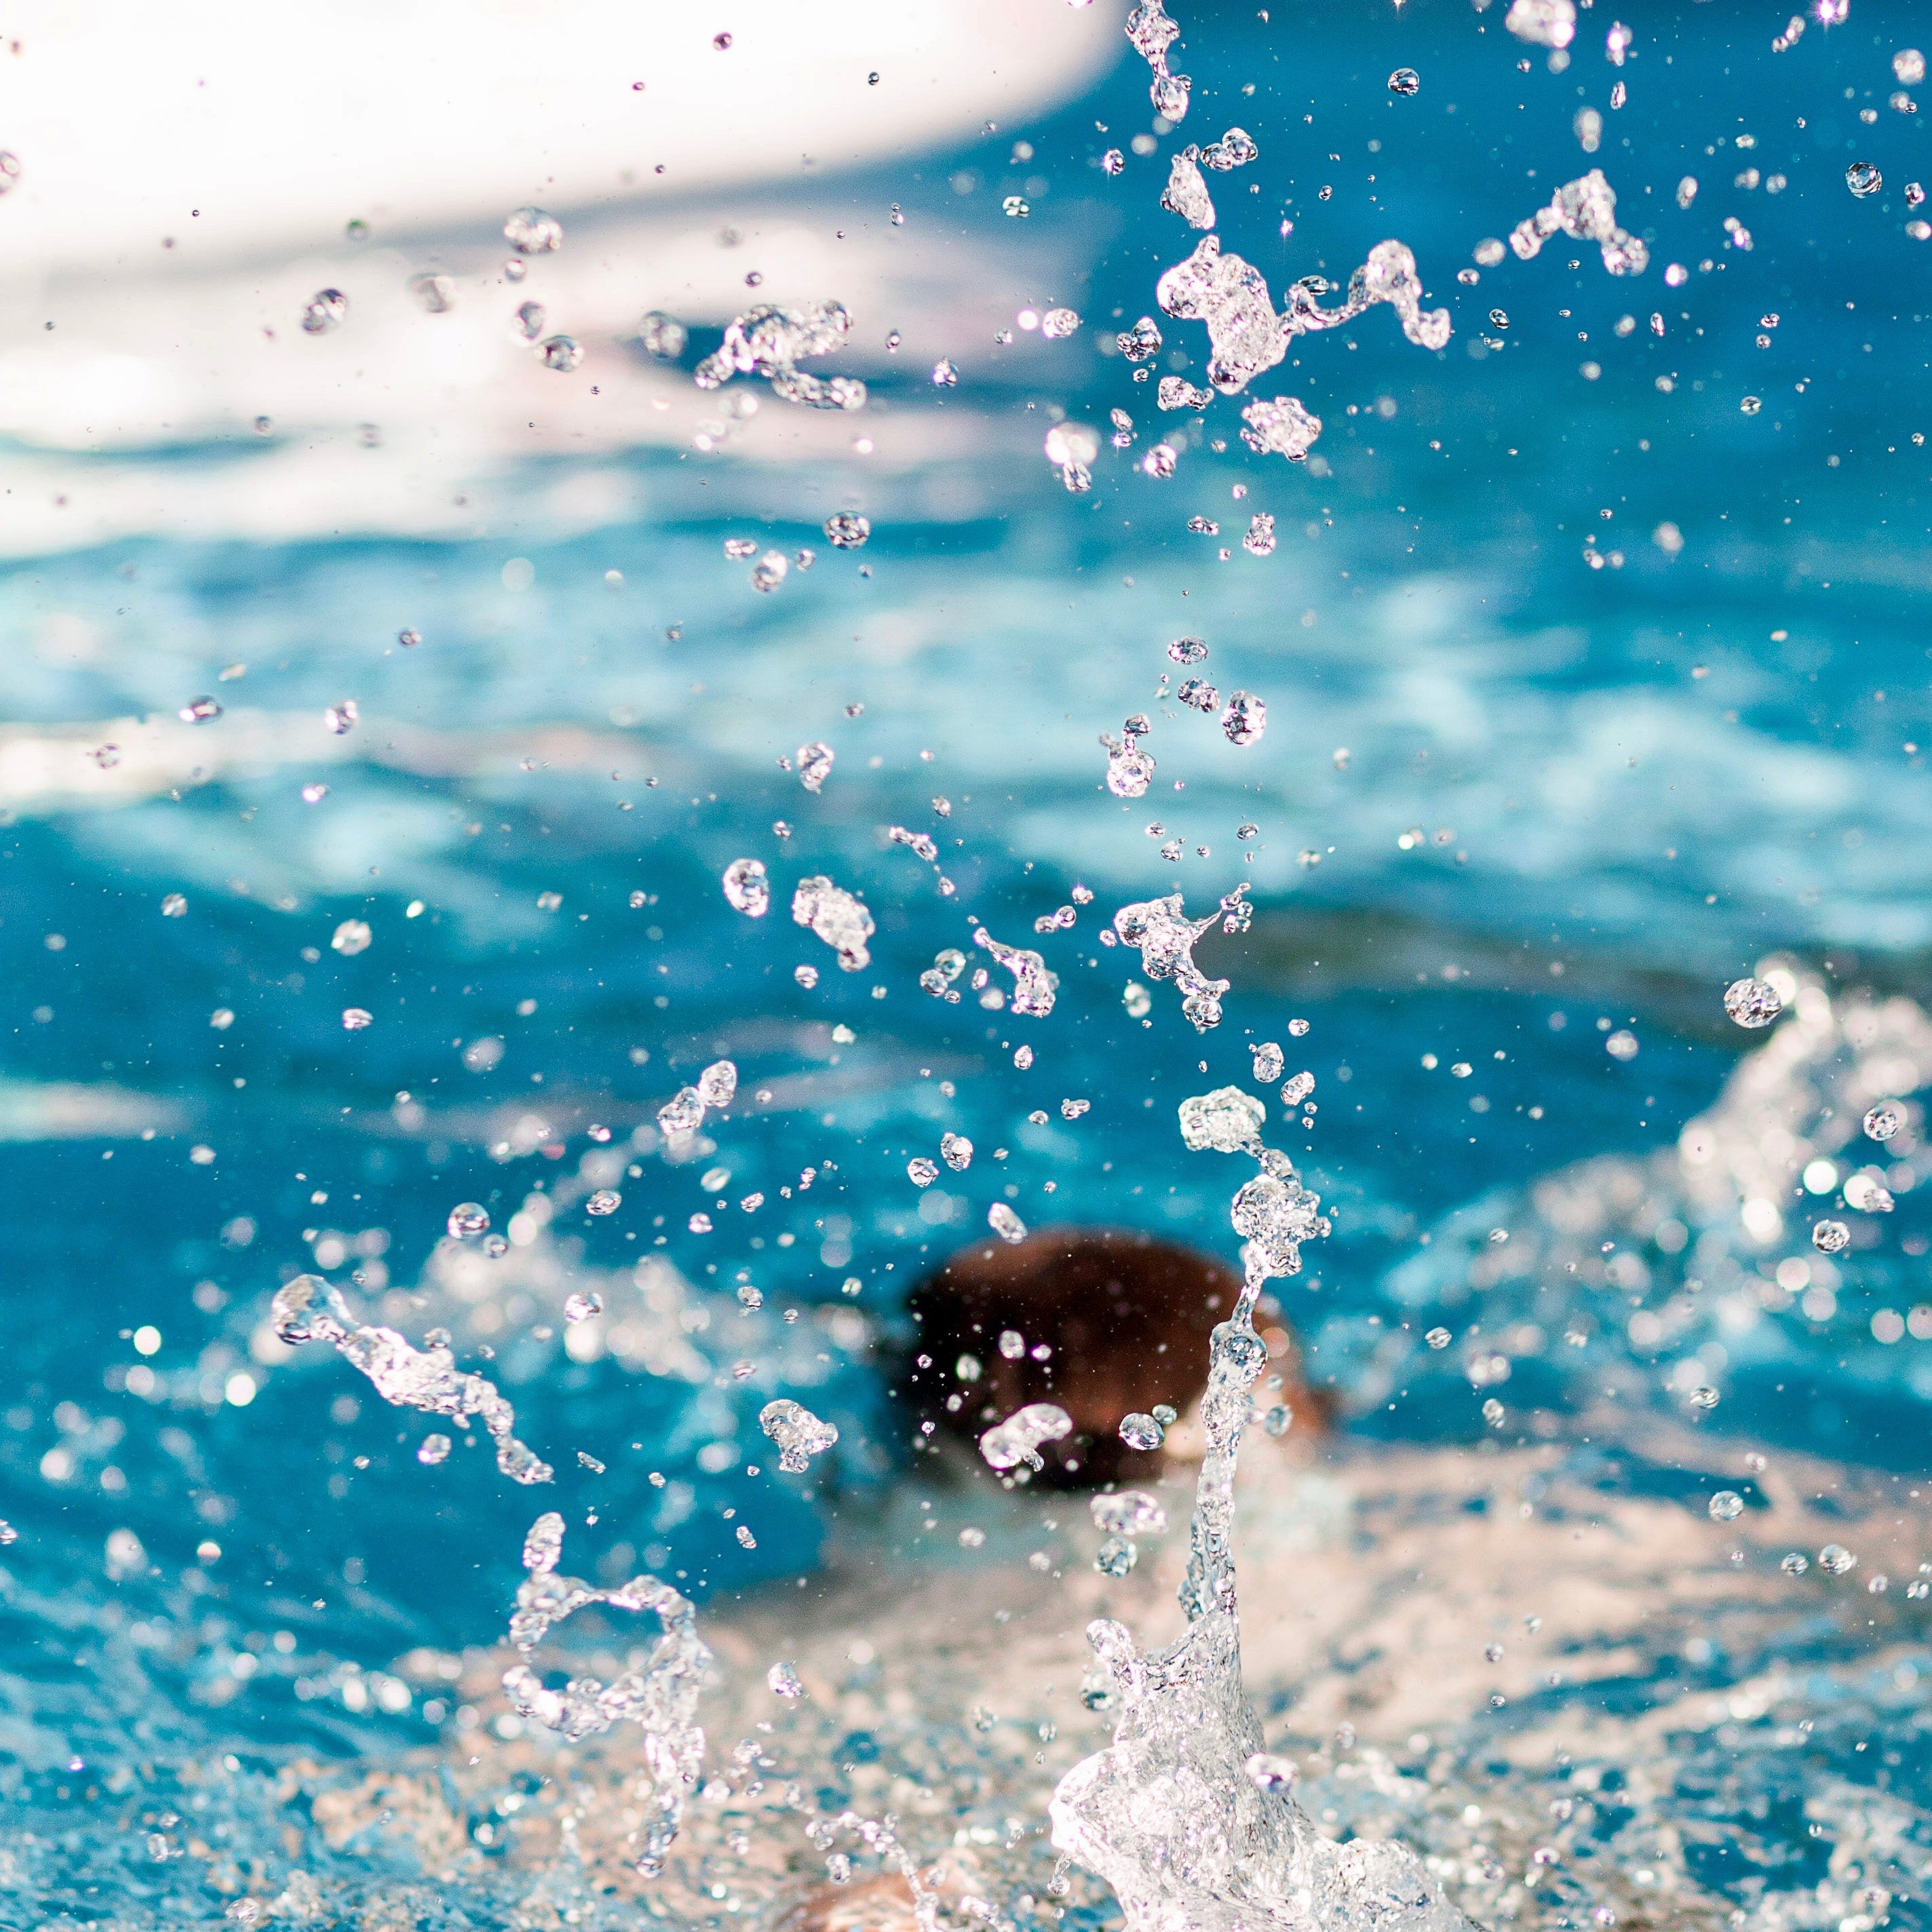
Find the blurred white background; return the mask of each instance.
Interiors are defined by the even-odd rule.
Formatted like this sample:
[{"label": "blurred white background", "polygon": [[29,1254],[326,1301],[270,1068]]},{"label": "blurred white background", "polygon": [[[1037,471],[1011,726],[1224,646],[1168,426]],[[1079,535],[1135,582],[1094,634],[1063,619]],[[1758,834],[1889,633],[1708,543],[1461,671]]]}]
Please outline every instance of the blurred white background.
[{"label": "blurred white background", "polygon": [[[689,443],[718,402],[623,346],[650,309],[715,326],[757,301],[842,300],[868,344],[900,328],[909,358],[958,352],[1023,302],[1064,299],[1041,243],[1008,230],[997,286],[976,244],[892,224],[867,166],[939,152],[1076,96],[1122,49],[1115,4],[1071,8],[1062,0],[852,0],[831,10],[734,0],[688,7],[568,0],[536,8],[502,0],[346,0],[305,10],[208,0],[164,11],[121,0],[89,8],[26,0],[0,44],[0,143],[20,158],[20,178],[0,205],[10,269],[0,307],[0,482],[10,493],[0,551],[25,556],[134,534],[275,538],[337,529],[453,532],[472,529],[526,456]],[[854,421],[773,404],[730,427],[747,454],[792,461],[849,451]],[[564,247],[506,278],[504,217],[530,203],[563,220]],[[584,365],[565,376],[542,367],[515,323],[525,302],[584,347]],[[325,287],[348,297],[346,320],[328,334],[304,334],[303,306]],[[972,434],[964,410],[917,430],[920,460]],[[430,314],[409,286],[425,272],[449,278],[446,310]],[[585,515],[616,508],[593,477],[575,484]],[[872,430],[884,464],[902,426]]]}]

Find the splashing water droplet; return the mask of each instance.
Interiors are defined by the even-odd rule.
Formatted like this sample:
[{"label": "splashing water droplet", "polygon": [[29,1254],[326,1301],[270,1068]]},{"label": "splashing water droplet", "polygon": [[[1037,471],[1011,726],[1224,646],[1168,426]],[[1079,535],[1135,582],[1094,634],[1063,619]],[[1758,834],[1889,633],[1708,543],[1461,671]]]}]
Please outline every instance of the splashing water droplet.
[{"label": "splashing water droplet", "polygon": [[557,218],[537,208],[526,206],[513,211],[503,223],[502,237],[518,254],[525,257],[558,250],[562,245],[564,230]]},{"label": "splashing water droplet", "polygon": [[348,298],[339,290],[324,289],[312,297],[302,310],[299,323],[304,333],[316,336],[334,331],[346,320],[349,308]]},{"label": "splashing water droplet", "polygon": [[1130,1449],[1145,1452],[1159,1449],[1165,1442],[1165,1428],[1150,1414],[1136,1412],[1124,1417],[1118,1427],[1120,1440]]},{"label": "splashing water droplet", "polygon": [[1246,746],[1258,740],[1265,731],[1266,710],[1264,701],[1254,694],[1239,690],[1232,694],[1220,719],[1222,731],[1229,742],[1237,746]]},{"label": "splashing water droplet", "polygon": [[1064,1409],[1048,1402],[1026,1404],[1004,1420],[986,1431],[979,1439],[981,1454],[989,1466],[997,1470],[1006,1470],[1023,1462],[1036,1472],[1046,1465],[1038,1450],[1043,1444],[1064,1438],[1072,1432],[1072,1420]]},{"label": "splashing water droplet", "polygon": [[1387,86],[1390,92],[1404,98],[1413,97],[1418,92],[1421,84],[1419,74],[1413,68],[1401,68],[1392,72],[1388,77]]},{"label": "splashing water droplet", "polygon": [[759,1413],[760,1430],[779,1448],[779,1468],[788,1474],[805,1473],[812,1460],[836,1444],[839,1438],[836,1427],[792,1400],[781,1398],[767,1403]]},{"label": "splashing water droplet", "polygon": [[1012,1208],[1004,1202],[994,1202],[988,1208],[987,1216],[988,1224],[1002,1240],[1016,1244],[1025,1238],[1027,1232],[1025,1225]]},{"label": "splashing water droplet", "polygon": [[1882,1143],[1892,1139],[1906,1124],[1906,1110],[1899,1102],[1888,1100],[1879,1102],[1868,1111],[1862,1119],[1862,1130],[1869,1138]]},{"label": "splashing water droplet", "polygon": [[1881,171],[1872,164],[1861,161],[1851,164],[1845,171],[1846,184],[1852,195],[1861,199],[1868,197],[1878,192],[1883,184]]},{"label": "splashing water droplet", "polygon": [[1770,1025],[1784,1010],[1784,998],[1775,986],[1762,980],[1748,976],[1730,983],[1724,994],[1724,1004],[1728,1016],[1740,1027],[1754,1030]]},{"label": "splashing water droplet", "polygon": [[1708,1507],[1709,1516],[1714,1521],[1725,1522],[1732,1521],[1742,1514],[1745,1505],[1741,1494],[1732,1490],[1719,1490],[1711,1496]]},{"label": "splashing water droplet", "polygon": [[491,1224],[491,1218],[487,1208],[476,1202],[461,1202],[450,1210],[446,1222],[449,1236],[458,1240],[488,1232]]},{"label": "splashing water droplet", "polygon": [[742,858],[732,861],[722,875],[722,890],[727,902],[734,909],[753,917],[764,917],[770,910],[770,890],[766,868],[762,861],[752,858]]},{"label": "splashing water droplet", "polygon": [[862,970],[870,963],[871,956],[866,943],[875,932],[874,919],[860,901],[823,875],[813,875],[800,880],[794,892],[791,914],[795,923],[808,927],[836,952],[840,968],[848,972]]}]

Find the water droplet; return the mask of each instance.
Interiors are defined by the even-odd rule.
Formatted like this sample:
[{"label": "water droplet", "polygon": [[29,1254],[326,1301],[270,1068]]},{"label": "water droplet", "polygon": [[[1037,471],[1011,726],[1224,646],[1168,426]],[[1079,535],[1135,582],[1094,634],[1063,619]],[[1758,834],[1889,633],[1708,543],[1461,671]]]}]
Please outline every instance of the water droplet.
[{"label": "water droplet", "polygon": [[764,862],[754,858],[742,858],[732,861],[722,875],[723,893],[729,905],[752,917],[763,917],[769,912],[771,892]]},{"label": "water droplet", "polygon": [[1850,1244],[1850,1229],[1844,1222],[1829,1218],[1819,1220],[1811,1229],[1811,1239],[1814,1248],[1822,1253],[1834,1254],[1844,1251]]},{"label": "water droplet", "polygon": [[1134,1412],[1124,1417],[1118,1426],[1119,1438],[1130,1449],[1145,1452],[1160,1448],[1165,1440],[1165,1428],[1150,1414]]},{"label": "water droplet", "polygon": [[767,1671],[766,1679],[768,1688],[775,1694],[788,1700],[795,1700],[803,1695],[803,1687],[795,1668],[789,1663],[778,1662],[772,1664]]},{"label": "water droplet", "polygon": [[973,1157],[974,1145],[971,1141],[964,1136],[950,1131],[943,1135],[940,1144],[941,1156],[948,1167],[956,1171],[963,1171],[970,1166]]},{"label": "water droplet", "polygon": [[1262,1790],[1269,1792],[1286,1791],[1294,1785],[1298,1776],[1298,1766],[1294,1761],[1277,1754],[1258,1751],[1250,1755],[1244,1762],[1244,1770],[1252,1782]]},{"label": "water droplet", "polygon": [[919,1188],[924,1189],[937,1180],[939,1171],[936,1164],[927,1157],[918,1156],[909,1161],[906,1171],[909,1179]]},{"label": "water droplet", "polygon": [[526,257],[560,249],[563,236],[562,224],[554,216],[530,206],[514,209],[502,224],[502,237],[520,256]]},{"label": "water droplet", "polygon": [[452,1439],[448,1435],[438,1432],[426,1435],[416,1453],[419,1463],[432,1466],[440,1464],[447,1459],[452,1448]]},{"label": "water droplet", "polygon": [[1830,1575],[1838,1576],[1847,1574],[1856,1566],[1858,1557],[1845,1546],[1835,1544],[1827,1544],[1820,1551],[1817,1559],[1819,1566]]},{"label": "water droplet", "polygon": [[1073,1424],[1065,1410],[1054,1404],[1042,1402],[1024,1405],[1004,1420],[986,1431],[979,1439],[982,1458],[995,1470],[1009,1469],[1024,1462],[1036,1472],[1046,1466],[1038,1450],[1043,1444],[1062,1438],[1072,1432]]},{"label": "water droplet", "polygon": [[621,1204],[621,1195],[616,1190],[604,1189],[595,1191],[585,1200],[586,1213],[596,1216],[607,1216],[615,1213]]},{"label": "water droplet", "polygon": [[1453,1338],[1449,1330],[1438,1326],[1428,1330],[1424,1338],[1427,1346],[1432,1350],[1438,1351],[1447,1348],[1450,1345]]},{"label": "water droplet", "polygon": [[1258,741],[1265,730],[1266,710],[1264,701],[1252,693],[1238,690],[1232,694],[1220,719],[1222,731],[1230,744],[1243,747]]},{"label": "water droplet", "polygon": [[368,1010],[354,1006],[343,1010],[340,1017],[340,1024],[345,1030],[352,1031],[366,1030],[373,1023],[373,1014]]},{"label": "water droplet", "polygon": [[339,327],[346,318],[349,307],[347,297],[339,290],[326,289],[317,292],[304,306],[301,316],[301,326],[304,332],[314,335],[329,332]]},{"label": "water droplet", "polygon": [[1882,176],[1878,167],[1869,163],[1860,161],[1852,164],[1845,170],[1846,184],[1855,197],[1866,198],[1878,192],[1882,186]]},{"label": "water droplet", "polygon": [[1723,1000],[1726,1014],[1740,1027],[1755,1030],[1770,1025],[1784,1010],[1784,998],[1775,986],[1761,979],[1747,977],[1734,981],[1726,988]]},{"label": "water droplet", "polygon": [[336,928],[331,940],[332,949],[346,956],[354,956],[364,951],[372,942],[372,930],[365,921],[350,918],[344,921]]},{"label": "water droplet", "polygon": [[988,1208],[987,1218],[988,1225],[1004,1241],[1016,1244],[1025,1238],[1027,1232],[1025,1225],[1012,1208],[1004,1202],[995,1202]]},{"label": "water droplet", "polygon": [[1115,1578],[1124,1577],[1131,1571],[1138,1561],[1138,1546],[1129,1538],[1115,1534],[1106,1538],[1098,1546],[1094,1562],[1094,1569],[1101,1574]]},{"label": "water droplet", "polygon": [[191,698],[177,713],[182,722],[201,725],[218,718],[223,715],[223,707],[213,696],[203,695]]},{"label": "water droplet", "polygon": [[558,334],[548,338],[542,343],[538,352],[544,367],[557,372],[568,372],[577,369],[584,361],[584,351],[577,340],[568,334]]},{"label": "water droplet", "polygon": [[868,518],[858,513],[841,512],[828,517],[823,527],[825,538],[834,547],[844,550],[862,548],[870,536],[872,528]]},{"label": "water droplet", "polygon": [[832,748],[821,741],[800,746],[794,758],[801,784],[808,793],[820,794],[833,766],[836,755]]},{"label": "water droplet", "polygon": [[446,1218],[446,1228],[451,1238],[460,1239],[485,1232],[491,1226],[491,1218],[487,1208],[475,1202],[464,1202],[451,1210]]},{"label": "water droplet", "polygon": [[759,1413],[760,1430],[780,1448],[779,1468],[788,1474],[804,1473],[812,1459],[836,1444],[839,1438],[836,1427],[792,1400],[780,1398],[766,1404]]},{"label": "water droplet", "polygon": [[323,718],[326,728],[334,735],[346,735],[359,720],[359,710],[356,700],[348,698],[325,709]]},{"label": "water droplet", "polygon": [[1724,1522],[1732,1521],[1742,1514],[1744,1504],[1742,1495],[1728,1490],[1718,1491],[1711,1496],[1708,1506],[1709,1515],[1713,1520]]},{"label": "water droplet", "polygon": [[1402,97],[1412,97],[1418,92],[1421,84],[1419,74],[1412,68],[1400,68],[1390,74],[1387,85],[1390,92]]},{"label": "water droplet", "polygon": [[1898,1102],[1887,1100],[1875,1105],[1863,1116],[1862,1130],[1869,1138],[1882,1143],[1892,1139],[1906,1124],[1906,1116],[1904,1107]]}]

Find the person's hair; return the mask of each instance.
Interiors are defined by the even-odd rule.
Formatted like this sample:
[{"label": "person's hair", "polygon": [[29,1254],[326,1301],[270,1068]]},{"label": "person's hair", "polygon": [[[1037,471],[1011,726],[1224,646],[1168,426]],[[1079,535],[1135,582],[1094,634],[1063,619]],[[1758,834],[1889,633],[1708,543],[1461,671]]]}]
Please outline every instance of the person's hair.
[{"label": "person's hair", "polygon": [[[1130,1450],[1117,1432],[1122,1417],[1162,1403],[1184,1413],[1205,1388],[1210,1330],[1232,1313],[1240,1284],[1234,1270],[1199,1252],[1133,1232],[1048,1228],[1016,1244],[984,1239],[956,1253],[912,1289],[908,1304],[916,1325],[904,1392],[923,1420],[969,1442],[1024,1404],[1048,1401],[1065,1410],[1074,1423],[1072,1434],[1041,1449],[1047,1466],[1035,1482],[1083,1487],[1151,1478],[1161,1468],[1160,1452]],[[1024,1344],[1017,1356],[1002,1353],[999,1338],[1010,1330]],[[977,1377],[964,1380],[958,1370],[962,1356],[979,1363]],[[1051,1352],[1042,1360],[1032,1353],[1041,1344]]]}]

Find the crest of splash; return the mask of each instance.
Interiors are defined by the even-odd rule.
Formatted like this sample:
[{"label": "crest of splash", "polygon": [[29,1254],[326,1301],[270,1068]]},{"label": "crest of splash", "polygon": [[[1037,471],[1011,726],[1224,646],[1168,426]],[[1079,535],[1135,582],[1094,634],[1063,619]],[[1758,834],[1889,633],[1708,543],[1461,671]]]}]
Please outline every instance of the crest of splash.
[{"label": "crest of splash", "polygon": [[1181,893],[1123,907],[1114,914],[1114,928],[1121,942],[1141,952],[1144,970],[1151,980],[1174,980],[1183,992],[1183,1013],[1201,1033],[1219,1024],[1222,1016],[1221,999],[1230,987],[1228,980],[1208,979],[1192,960],[1192,945],[1219,918],[1225,933],[1246,932],[1252,922],[1252,910],[1245,898],[1249,888],[1244,881],[1222,898],[1216,911],[1197,921],[1186,917]]},{"label": "crest of splash", "polygon": [[794,922],[808,928],[836,952],[841,969],[848,972],[861,970],[871,962],[867,943],[876,928],[872,914],[856,897],[837,886],[825,875],[812,875],[801,880],[795,890],[791,911]]},{"label": "crest of splash", "polygon": [[698,364],[694,374],[698,387],[707,390],[720,388],[738,373],[764,376],[779,398],[817,409],[854,410],[864,407],[868,392],[862,380],[844,377],[825,378],[797,368],[798,361],[831,353],[842,347],[851,328],[851,317],[843,305],[833,301],[789,308],[772,304],[758,304],[728,324],[718,349]]},{"label": "crest of splash", "polygon": [[[712,1654],[696,1634],[694,1606],[674,1588],[646,1574],[612,1588],[601,1588],[556,1572],[566,1526],[560,1514],[548,1513],[538,1518],[526,1538],[522,1556],[526,1571],[508,1624],[508,1639],[523,1660],[505,1672],[502,1682],[518,1712],[573,1741],[601,1733],[627,1718],[639,1724],[652,1787],[637,1868],[646,1877],[658,1876],[679,1828],[686,1793],[696,1785],[704,1750],[704,1732],[695,1720],[697,1702]],[[547,1688],[529,1661],[552,1628],[578,1610],[592,1604],[656,1614],[662,1631],[646,1658],[607,1684],[593,1677],[572,1678],[560,1691]]]},{"label": "crest of splash", "polygon": [[1587,175],[1558,187],[1550,202],[1518,224],[1508,238],[1518,259],[1527,261],[1537,256],[1546,241],[1559,231],[1574,238],[1598,244],[1605,269],[1613,275],[1640,274],[1647,268],[1648,256],[1646,243],[1618,226],[1616,220],[1616,196],[1600,170],[1592,169]]},{"label": "crest of splash", "polygon": [[1047,967],[1042,955],[1034,950],[1007,946],[996,940],[983,928],[976,928],[973,936],[976,945],[988,951],[998,962],[1014,974],[1015,985],[1010,1008],[1015,1012],[1043,1018],[1053,1011],[1058,983],[1058,977]]},{"label": "crest of splash", "polygon": [[1238,1148],[1258,1159],[1263,1170],[1234,1196],[1233,1225],[1246,1235],[1244,1285],[1231,1318],[1214,1330],[1202,1421],[1208,1445],[1198,1483],[1189,1565],[1180,1597],[1190,1624],[1178,1642],[1160,1652],[1136,1653],[1130,1632],[1113,1620],[1096,1619],[1087,1633],[1120,1712],[1112,1745],[1078,1764],[1059,1781],[1051,1803],[1053,1844],[1112,1887],[1131,1932],[1304,1932],[1318,1926],[1369,1932],[1466,1932],[1466,1924],[1417,1854],[1394,1841],[1330,1841],[1318,1832],[1280,1780],[1250,1772],[1264,1740],[1242,1683],[1234,1571],[1231,1550],[1235,1466],[1252,1385],[1268,1360],[1251,1317],[1263,1282],[1300,1268],[1299,1243],[1329,1231],[1286,1156],[1261,1145],[1261,1103],[1231,1088],[1184,1104],[1183,1130],[1190,1147]]},{"label": "crest of splash", "polygon": [[514,1436],[514,1410],[492,1383],[482,1376],[458,1370],[447,1343],[436,1341],[420,1351],[393,1328],[356,1322],[340,1291],[320,1276],[303,1274],[283,1285],[273,1298],[270,1318],[276,1335],[290,1346],[316,1340],[327,1342],[368,1378],[386,1402],[466,1423],[472,1418],[481,1422],[496,1445],[497,1466],[502,1473],[524,1484],[552,1480],[554,1470]]},{"label": "crest of splash", "polygon": [[1306,277],[1290,286],[1286,310],[1276,313],[1264,276],[1240,256],[1222,251],[1218,236],[1204,236],[1190,257],[1166,271],[1156,285],[1156,299],[1163,312],[1178,319],[1203,320],[1208,329],[1211,350],[1206,374],[1211,385],[1225,394],[1238,393],[1257,374],[1281,362],[1293,338],[1350,322],[1378,302],[1394,308],[1406,338],[1419,346],[1439,350],[1450,338],[1450,319],[1448,310],[1421,310],[1421,290],[1412,250],[1396,240],[1378,242],[1351,278],[1343,303],[1324,309],[1318,299],[1332,286],[1323,277]]},{"label": "crest of splash", "polygon": [[1125,33],[1136,50],[1148,62],[1153,76],[1149,97],[1157,113],[1174,123],[1184,118],[1189,104],[1192,81],[1187,76],[1172,73],[1166,55],[1180,32],[1178,24],[1164,12],[1161,0],[1142,0],[1125,22]]}]

